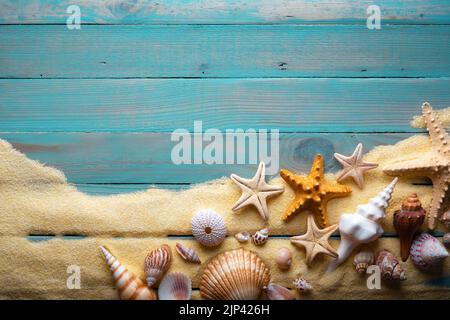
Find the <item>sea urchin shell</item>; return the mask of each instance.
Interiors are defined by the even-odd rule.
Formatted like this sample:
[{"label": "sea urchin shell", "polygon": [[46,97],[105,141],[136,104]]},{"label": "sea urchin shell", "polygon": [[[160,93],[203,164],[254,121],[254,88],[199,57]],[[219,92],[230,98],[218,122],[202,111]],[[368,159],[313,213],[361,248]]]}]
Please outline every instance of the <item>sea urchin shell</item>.
[{"label": "sea urchin shell", "polygon": [[199,211],[193,218],[191,224],[192,228],[192,232],[197,241],[198,241],[203,245],[208,247],[212,247],[217,246],[222,243],[226,236],[226,226],[223,218],[214,211],[210,209],[205,209]]}]

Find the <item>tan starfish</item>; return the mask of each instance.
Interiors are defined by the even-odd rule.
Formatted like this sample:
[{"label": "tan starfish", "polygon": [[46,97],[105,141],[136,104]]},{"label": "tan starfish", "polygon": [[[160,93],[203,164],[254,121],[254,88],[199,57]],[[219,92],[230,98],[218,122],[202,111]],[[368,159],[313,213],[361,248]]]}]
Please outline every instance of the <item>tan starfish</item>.
[{"label": "tan starfish", "polygon": [[267,198],[280,194],[284,191],[284,187],[271,185],[265,182],[265,162],[260,162],[258,169],[255,175],[252,179],[246,179],[234,174],[229,177],[240,187],[242,192],[241,196],[232,208],[233,211],[236,211],[247,205],[251,205],[255,206],[261,216],[266,221],[268,217]]},{"label": "tan starfish", "polygon": [[433,189],[432,198],[428,212],[428,228],[432,230],[436,228],[437,219],[441,219],[447,226],[450,222],[450,213],[447,211],[444,215],[444,211],[448,208],[449,203],[450,167],[450,141],[446,132],[442,124],[432,110],[430,104],[425,102],[422,106],[422,113],[431,141],[431,151],[412,160],[400,161],[385,167],[384,172],[390,175],[404,175],[425,176],[431,178],[433,185]]},{"label": "tan starfish", "polygon": [[332,233],[337,230],[338,226],[337,224],[328,227],[323,229],[319,229],[315,223],[313,215],[309,215],[307,221],[307,231],[304,235],[291,237],[290,239],[293,244],[297,246],[303,246],[306,251],[306,263],[309,267],[316,256],[316,255],[322,253],[330,256],[336,259],[338,255],[336,250],[327,242]]},{"label": "tan starfish", "polygon": [[345,156],[338,153],[334,153],[334,157],[342,164],[343,168],[338,175],[337,180],[340,182],[348,177],[352,177],[355,182],[361,190],[364,186],[364,172],[378,167],[378,164],[366,162],[364,162],[362,158],[363,154],[363,147],[362,143],[359,143],[351,156]]}]

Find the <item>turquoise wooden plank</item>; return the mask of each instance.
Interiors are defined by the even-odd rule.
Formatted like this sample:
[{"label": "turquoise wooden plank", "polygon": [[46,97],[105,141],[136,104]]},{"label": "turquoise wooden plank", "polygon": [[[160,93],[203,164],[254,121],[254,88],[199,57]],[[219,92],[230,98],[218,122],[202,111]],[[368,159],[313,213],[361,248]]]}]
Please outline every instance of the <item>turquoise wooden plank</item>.
[{"label": "turquoise wooden plank", "polygon": [[329,0],[325,1],[309,0],[265,0],[261,1],[251,0],[210,0],[206,1],[198,0],[170,0],[154,1],[150,0],[134,1],[123,0],[107,1],[79,1],[75,2],[68,0],[0,0],[0,23],[64,23],[67,18],[66,10],[69,5],[76,4],[81,7],[83,23],[136,24],[179,24],[204,23],[227,24],[258,23],[333,23],[340,22],[365,24],[367,6],[374,4],[379,5],[385,23],[449,23],[450,11],[447,0],[414,0],[402,1],[388,0],[377,2],[366,0],[355,1],[349,0]]},{"label": "turquoise wooden plank", "polygon": [[[236,173],[245,176],[252,176],[256,169],[257,165],[249,163],[248,159],[244,164],[187,164],[175,165],[172,160],[171,155],[172,150],[176,143],[171,141],[169,133],[7,133],[1,133],[0,138],[9,141],[19,150],[25,153],[29,157],[62,170],[66,176],[69,182],[78,184],[95,183],[127,183],[132,184],[143,183],[132,190],[146,189],[148,184],[160,183],[165,184],[173,184],[182,183],[186,184],[203,182]],[[380,144],[392,144],[411,135],[406,133],[396,134],[351,134],[347,133],[335,134],[295,134],[280,134],[279,149],[280,167],[298,171],[309,171],[312,160],[315,154],[320,153],[325,157],[326,171],[335,172],[341,167],[333,158],[334,151],[349,155],[353,150],[358,142],[362,142],[367,151]],[[243,152],[249,152],[246,147]],[[270,145],[267,150],[272,150]]]},{"label": "turquoise wooden plank", "polygon": [[121,183],[117,184],[84,184],[75,184],[76,188],[81,191],[88,194],[93,195],[113,195],[118,194],[131,193],[144,190],[156,188],[160,189],[177,190],[183,190],[188,188],[192,185],[188,184],[147,184],[137,183],[125,184]]},{"label": "turquoise wooden plank", "polygon": [[95,131],[118,132],[171,132],[176,129],[185,128],[192,131],[195,120],[203,121],[203,131],[209,128],[278,129],[284,132],[413,132],[408,123],[414,115],[420,114],[420,106],[427,100],[437,109],[450,106],[450,78],[408,79],[324,79],[114,79],[14,80],[6,79],[0,80],[0,132],[48,132],[61,131],[78,132]]},{"label": "turquoise wooden plank", "polygon": [[450,26],[386,26],[377,32],[360,26],[202,26],[86,26],[80,31],[69,32],[63,25],[28,26],[0,26],[0,78],[99,78],[212,77],[242,78],[249,77],[441,77],[450,75]]}]

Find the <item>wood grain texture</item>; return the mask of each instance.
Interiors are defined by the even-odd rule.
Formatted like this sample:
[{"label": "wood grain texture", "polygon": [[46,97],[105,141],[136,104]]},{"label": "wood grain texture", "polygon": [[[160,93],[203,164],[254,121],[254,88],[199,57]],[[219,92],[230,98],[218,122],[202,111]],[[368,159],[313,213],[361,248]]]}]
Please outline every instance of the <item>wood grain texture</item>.
[{"label": "wood grain texture", "polygon": [[0,80],[0,132],[95,131],[170,132],[179,128],[193,129],[194,120],[203,120],[203,129],[212,128],[224,129],[251,128],[278,129],[285,132],[406,132],[417,131],[410,128],[409,123],[413,116],[420,114],[420,106],[427,100],[437,109],[450,106],[449,88],[450,78],[422,79],[159,79],[155,79],[11,80]]},{"label": "wood grain texture", "polygon": [[386,26],[381,30],[370,30],[363,26],[194,26],[86,26],[80,31],[68,31],[65,26],[56,25],[34,26],[0,26],[0,78],[122,78],[193,77],[205,78],[214,77],[240,78],[253,77],[444,77],[450,75],[450,26]]},{"label": "wood grain texture", "polygon": [[[165,133],[1,133],[0,137],[12,143],[14,147],[23,152],[30,158],[62,170],[70,183],[84,184],[89,183],[114,183],[143,184],[135,186],[135,190],[148,188],[148,184],[160,183],[167,184],[185,184],[198,183],[227,176],[233,173],[244,176],[252,177],[257,168],[257,164],[216,164],[212,165],[202,164],[187,164],[175,165],[171,159],[171,152],[176,143],[170,141],[170,134]],[[296,171],[308,172],[314,155],[319,153],[324,156],[327,172],[335,172],[340,169],[340,165],[333,158],[334,152],[349,154],[353,151],[358,142],[363,142],[366,152],[377,145],[392,144],[407,137],[411,134],[313,134],[281,134],[279,143],[280,167]]]},{"label": "wood grain texture", "polygon": [[[74,2],[67,0],[0,0],[0,23],[64,23],[67,18],[66,9],[70,4],[78,4],[81,8],[83,23],[117,24],[190,24],[194,23],[209,24],[280,23],[353,23],[366,24],[366,9],[374,1],[364,0],[357,1],[347,0],[318,1],[314,0],[212,0],[205,1],[199,0],[165,0],[161,1],[151,0],[134,1],[124,0],[106,1],[82,0]],[[415,0],[401,1],[388,0],[377,3],[380,7],[384,23],[450,23],[450,10],[446,0],[429,0],[425,1]]]}]

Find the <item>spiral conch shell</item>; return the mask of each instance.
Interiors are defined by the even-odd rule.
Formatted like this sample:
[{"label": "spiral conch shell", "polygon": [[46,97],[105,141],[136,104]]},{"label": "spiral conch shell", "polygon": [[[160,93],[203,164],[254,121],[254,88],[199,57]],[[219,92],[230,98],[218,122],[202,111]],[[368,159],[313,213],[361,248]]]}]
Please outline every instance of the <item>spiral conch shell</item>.
[{"label": "spiral conch shell", "polygon": [[226,230],[226,225],[222,217],[215,212],[214,210],[210,209],[205,209],[199,211],[193,218],[191,224],[192,228],[192,232],[197,241],[198,241],[203,245],[208,247],[212,247],[217,246],[223,242],[226,236],[227,228]]},{"label": "spiral conch shell", "polygon": [[377,255],[376,261],[376,265],[380,268],[381,274],[381,279],[388,281],[401,281],[406,280],[406,275],[404,270],[397,259],[393,253],[388,250],[381,250]]},{"label": "spiral conch shell", "polygon": [[412,261],[419,269],[424,270],[429,270],[440,266],[444,259],[448,257],[448,253],[444,246],[434,237],[427,233],[422,233],[415,238],[411,246],[410,252]]},{"label": "spiral conch shell", "polygon": [[151,287],[155,284],[168,269],[172,260],[172,256],[171,251],[169,245],[163,244],[162,246],[151,251],[147,255],[145,259],[144,265],[144,269],[148,286]]},{"label": "spiral conch shell", "polygon": [[119,293],[120,299],[125,300],[156,300],[156,293],[152,289],[147,287],[138,277],[126,269],[107,249],[102,246],[100,246],[101,251],[105,257],[107,264],[109,265],[114,283]]},{"label": "spiral conch shell", "polygon": [[200,293],[202,298],[210,300],[255,300],[261,295],[263,288],[267,286],[270,280],[270,271],[258,255],[250,251],[241,249],[227,251],[216,256],[207,264],[202,275],[200,285]]},{"label": "spiral conch shell", "polygon": [[202,262],[201,261],[197,253],[194,249],[186,247],[180,243],[176,243],[176,250],[177,252],[185,261],[193,263],[197,263],[199,264]]},{"label": "spiral conch shell", "polygon": [[368,266],[372,265],[374,262],[374,253],[369,249],[364,249],[355,255],[353,263],[355,267],[357,272],[360,274],[365,274],[367,270]]},{"label": "spiral conch shell", "polygon": [[339,228],[341,239],[340,245],[338,251],[338,258],[330,266],[331,270],[346,260],[353,250],[361,244],[366,244],[376,240],[383,234],[383,229],[381,226],[381,222],[385,215],[385,210],[388,206],[388,203],[391,198],[395,185],[398,179],[396,177],[385,189],[372,199],[365,205],[359,205],[355,214],[344,214],[340,216]]}]

